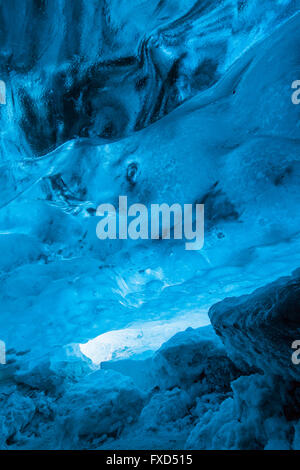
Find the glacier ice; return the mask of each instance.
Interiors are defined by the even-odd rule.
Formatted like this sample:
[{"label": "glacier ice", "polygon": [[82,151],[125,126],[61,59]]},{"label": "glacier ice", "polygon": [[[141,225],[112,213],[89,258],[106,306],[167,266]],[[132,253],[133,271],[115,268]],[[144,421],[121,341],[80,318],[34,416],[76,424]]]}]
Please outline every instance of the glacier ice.
[{"label": "glacier ice", "polygon": [[[300,203],[299,106],[293,105],[291,83],[300,77],[300,0],[207,1],[189,0],[155,0],[25,1],[0,2],[0,79],[6,83],[6,105],[0,104],[0,280],[0,340],[5,342],[7,364],[0,366],[0,449],[63,448],[300,449],[298,369],[291,361],[291,343],[298,337],[299,271],[293,271],[300,266],[299,207]],[[116,201],[120,194],[128,195],[129,203],[205,203],[205,246],[200,252],[186,252],[182,241],[97,240],[97,204]],[[134,185],[127,175],[134,164]]]}]

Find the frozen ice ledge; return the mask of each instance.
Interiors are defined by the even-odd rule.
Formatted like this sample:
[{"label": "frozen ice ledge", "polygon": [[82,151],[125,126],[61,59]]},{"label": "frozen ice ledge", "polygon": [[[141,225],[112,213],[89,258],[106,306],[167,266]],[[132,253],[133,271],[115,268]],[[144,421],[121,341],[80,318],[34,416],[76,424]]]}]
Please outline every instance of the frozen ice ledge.
[{"label": "frozen ice ledge", "polygon": [[97,369],[80,357],[66,354],[54,363],[43,363],[26,372],[15,367],[16,353],[9,351],[8,364],[0,368],[1,387],[0,402],[0,448],[5,449],[52,448],[65,449],[136,449],[166,448],[207,449],[300,449],[300,365],[293,364],[292,355],[295,351],[290,346],[299,338],[300,320],[300,269],[292,274],[244,296],[227,298],[211,307],[209,314],[212,325],[177,333],[150,358],[142,360],[129,359],[105,362]]}]

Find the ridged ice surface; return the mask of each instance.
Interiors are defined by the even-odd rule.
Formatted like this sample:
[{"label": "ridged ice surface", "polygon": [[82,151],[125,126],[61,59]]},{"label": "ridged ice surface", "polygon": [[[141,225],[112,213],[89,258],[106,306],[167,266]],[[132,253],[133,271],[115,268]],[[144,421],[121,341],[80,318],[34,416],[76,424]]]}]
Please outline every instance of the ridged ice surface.
[{"label": "ridged ice surface", "polygon": [[[83,369],[88,356],[96,364],[112,359],[147,357],[178,331],[209,324],[207,313],[211,305],[229,295],[245,294],[300,266],[300,106],[293,105],[291,83],[300,78],[300,6],[297,0],[254,0],[250,2],[235,0],[91,0],[65,1],[0,1],[0,79],[6,83],[6,105],[0,105],[0,280],[0,339],[5,341],[12,363],[4,378],[13,377],[17,369],[29,371],[48,360],[54,370],[80,354]],[[96,207],[105,201],[116,205],[119,195],[128,195],[128,203],[205,203],[205,244],[201,251],[185,251],[183,241],[100,241],[96,236]],[[128,167],[136,170],[134,182],[128,176]],[[79,385],[74,400],[80,400]],[[143,398],[136,396],[140,407]]]}]

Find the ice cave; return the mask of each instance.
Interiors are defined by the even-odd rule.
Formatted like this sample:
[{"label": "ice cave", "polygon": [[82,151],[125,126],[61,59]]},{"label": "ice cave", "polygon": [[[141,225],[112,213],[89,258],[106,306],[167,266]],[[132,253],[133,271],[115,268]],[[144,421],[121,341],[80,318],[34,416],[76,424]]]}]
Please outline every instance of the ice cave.
[{"label": "ice cave", "polygon": [[[0,0],[0,450],[147,450],[152,449],[191,450],[300,450],[300,0]],[[204,240],[194,249],[185,249],[190,238],[180,209],[188,205],[191,210],[203,207]],[[154,232],[147,231],[154,219],[148,210],[154,204],[162,209]],[[200,222],[192,211],[191,231],[196,237]],[[115,211],[122,196],[130,209]],[[98,224],[106,214],[99,237]],[[180,212],[168,210],[175,205]]]}]

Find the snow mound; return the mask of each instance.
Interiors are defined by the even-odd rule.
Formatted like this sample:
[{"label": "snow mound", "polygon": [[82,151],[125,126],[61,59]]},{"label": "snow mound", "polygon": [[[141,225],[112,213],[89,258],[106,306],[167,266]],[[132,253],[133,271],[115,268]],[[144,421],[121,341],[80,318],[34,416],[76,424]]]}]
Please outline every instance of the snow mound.
[{"label": "snow mound", "polygon": [[230,384],[234,395],[222,401],[218,409],[209,409],[200,415],[197,423],[186,441],[186,448],[203,449],[254,449],[283,450],[300,448],[299,433],[300,405],[299,382],[300,367],[292,363],[292,344],[299,336],[300,270],[296,270],[291,276],[282,278],[277,281],[255,291],[254,293],[237,298],[229,298],[213,306],[210,310],[209,315],[216,332],[220,337],[228,355],[238,368],[242,369],[241,376]]},{"label": "snow mound", "polygon": [[221,391],[228,390],[231,382],[239,372],[227,355],[223,345],[211,326],[207,326],[196,329],[189,328],[184,332],[178,333],[162,346],[153,359],[154,369],[159,387],[166,389],[177,386],[190,389],[196,383],[201,384],[201,392]]}]

